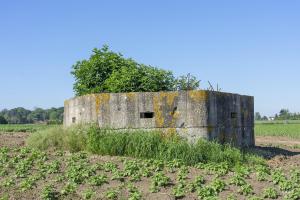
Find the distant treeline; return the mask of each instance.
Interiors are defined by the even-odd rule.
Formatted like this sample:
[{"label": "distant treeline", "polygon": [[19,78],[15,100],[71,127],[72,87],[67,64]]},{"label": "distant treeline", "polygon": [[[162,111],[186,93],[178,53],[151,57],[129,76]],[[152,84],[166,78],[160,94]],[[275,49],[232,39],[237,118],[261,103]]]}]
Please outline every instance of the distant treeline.
[{"label": "distant treeline", "polygon": [[36,108],[33,110],[28,110],[24,108],[20,107],[12,109],[5,109],[1,111],[0,112],[0,124],[21,124],[40,123],[57,124],[62,123],[63,119],[64,108],[63,107],[57,108],[44,109],[40,108]]},{"label": "distant treeline", "polygon": [[[280,112],[273,117],[272,116],[272,121],[273,120],[300,120],[300,113],[293,113],[291,112],[287,109],[281,109]],[[271,119],[271,118],[270,118],[266,116],[261,116],[259,112],[256,112],[255,115],[255,120],[259,120],[257,121],[263,120],[267,120]]]}]

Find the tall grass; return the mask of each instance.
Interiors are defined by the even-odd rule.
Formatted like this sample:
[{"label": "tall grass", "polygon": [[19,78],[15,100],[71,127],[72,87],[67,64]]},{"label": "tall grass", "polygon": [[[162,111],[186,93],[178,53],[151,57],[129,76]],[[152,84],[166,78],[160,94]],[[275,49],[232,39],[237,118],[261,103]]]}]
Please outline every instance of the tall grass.
[{"label": "tall grass", "polygon": [[53,148],[67,150],[74,152],[81,151],[86,149],[87,133],[89,129],[89,127],[85,126],[78,126],[66,129],[63,128],[63,126],[54,126],[54,127],[38,131],[31,134],[26,141],[26,144],[32,147],[44,150]]},{"label": "tall grass", "polygon": [[172,136],[166,137],[159,132],[131,131],[116,131],[108,129],[100,129],[93,125],[89,126],[76,126],[71,128],[65,129],[58,127],[34,133],[30,136],[27,142],[29,146],[44,149],[55,147],[72,151],[78,151],[85,150],[95,154],[117,156],[126,156],[151,159],[168,160],[181,159],[186,165],[193,165],[201,162],[205,163],[210,162],[226,162],[232,165],[236,165],[241,163],[248,162],[252,159],[252,157],[238,149],[227,145],[222,145],[215,142],[209,142],[204,140],[200,140],[194,144],[190,144],[185,140],[176,136]]}]

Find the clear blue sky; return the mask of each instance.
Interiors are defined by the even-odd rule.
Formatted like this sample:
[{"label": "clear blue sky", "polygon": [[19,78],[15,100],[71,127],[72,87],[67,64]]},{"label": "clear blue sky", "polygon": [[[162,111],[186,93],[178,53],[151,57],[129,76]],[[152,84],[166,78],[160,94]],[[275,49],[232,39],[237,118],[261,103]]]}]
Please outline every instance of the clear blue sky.
[{"label": "clear blue sky", "polygon": [[245,1],[237,0],[177,1],[173,0],[167,1],[155,0],[149,1],[134,0],[122,1],[70,1],[53,0],[49,1],[6,1],[2,0],[0,8],[0,109],[22,106],[26,108],[62,106],[64,100],[73,96],[72,85],[74,81],[70,73],[72,65],[78,60],[88,57],[94,47],[100,47],[106,42],[113,50],[121,52],[127,57],[131,57],[142,63],[149,64],[174,71],[176,75],[191,73],[203,81],[203,87],[207,87],[206,81],[221,85],[223,91],[252,95],[255,96],[255,110],[271,116],[282,108],[288,108],[294,112],[300,112],[300,1],[296,0],[283,1],[275,0],[261,0]]}]

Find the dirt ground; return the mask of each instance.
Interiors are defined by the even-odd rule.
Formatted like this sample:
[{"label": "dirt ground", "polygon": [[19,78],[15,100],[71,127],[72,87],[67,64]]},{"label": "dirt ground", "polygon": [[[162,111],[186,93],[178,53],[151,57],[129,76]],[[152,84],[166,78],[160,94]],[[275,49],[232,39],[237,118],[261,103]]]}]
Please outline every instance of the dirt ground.
[{"label": "dirt ground", "polygon": [[272,166],[279,168],[279,167],[285,169],[289,169],[293,167],[299,167],[300,169],[300,140],[283,137],[261,136],[257,136],[256,139],[256,147],[255,149],[268,159],[268,163]]},{"label": "dirt ground", "polygon": [[6,146],[11,147],[15,147],[24,146],[25,144],[25,140],[29,135],[29,133],[24,133],[20,132],[22,133],[0,133],[0,147]]}]

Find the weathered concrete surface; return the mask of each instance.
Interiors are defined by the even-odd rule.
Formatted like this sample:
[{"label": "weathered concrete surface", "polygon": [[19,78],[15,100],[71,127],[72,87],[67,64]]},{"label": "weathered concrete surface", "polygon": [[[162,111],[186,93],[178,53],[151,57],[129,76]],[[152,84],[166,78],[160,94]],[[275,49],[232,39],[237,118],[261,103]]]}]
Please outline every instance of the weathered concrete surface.
[{"label": "weathered concrete surface", "polygon": [[[230,142],[238,146],[250,146],[254,145],[254,98],[250,96],[244,96],[235,94],[207,91],[200,90],[198,91],[153,92],[139,93],[108,93],[94,94],[78,97],[65,101],[64,125],[68,126],[79,123],[98,123],[100,127],[104,127],[118,129],[136,129],[161,130],[166,133],[177,133],[193,142],[200,138],[205,138],[209,140],[217,140],[222,143]],[[142,118],[146,116],[150,118]]]}]

